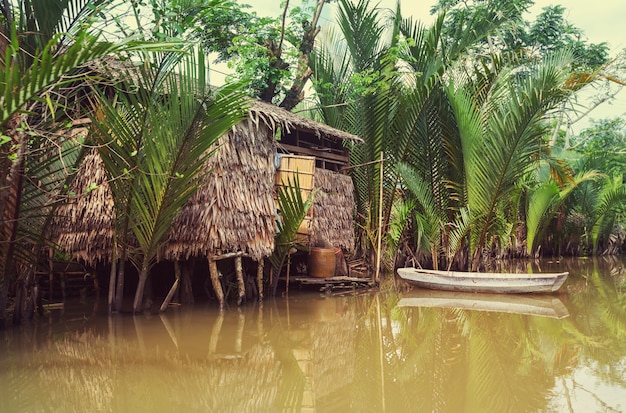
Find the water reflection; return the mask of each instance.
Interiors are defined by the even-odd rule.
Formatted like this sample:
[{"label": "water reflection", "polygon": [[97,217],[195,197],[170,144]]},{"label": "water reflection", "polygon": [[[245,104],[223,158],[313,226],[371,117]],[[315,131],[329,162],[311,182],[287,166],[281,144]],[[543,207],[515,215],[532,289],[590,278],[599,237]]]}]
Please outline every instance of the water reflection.
[{"label": "water reflection", "polygon": [[565,305],[558,296],[549,294],[501,294],[471,293],[448,291],[425,290],[421,289],[402,296],[397,305],[401,307],[428,307],[451,308],[491,312],[501,312],[549,317],[558,319],[568,317],[569,313]]},{"label": "water reflection", "polygon": [[[471,297],[403,289],[377,294],[331,297],[310,293],[218,313],[211,305],[180,308],[162,315],[105,317],[94,310],[93,303],[76,303],[27,328],[4,332],[0,344],[0,399],[3,412],[93,411],[112,412],[244,412],[383,412],[572,411],[577,412],[622,411],[626,404],[626,274],[623,261],[591,260],[541,264],[548,269],[565,269],[571,272],[562,295],[530,298],[531,302],[475,295]],[[529,315],[529,308],[540,315]]]}]

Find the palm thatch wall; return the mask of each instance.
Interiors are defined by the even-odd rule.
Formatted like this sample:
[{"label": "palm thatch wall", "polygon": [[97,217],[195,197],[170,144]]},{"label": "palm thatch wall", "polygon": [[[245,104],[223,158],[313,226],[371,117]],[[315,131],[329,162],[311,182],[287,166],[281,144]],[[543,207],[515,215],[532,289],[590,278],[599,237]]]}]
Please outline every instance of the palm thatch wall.
[{"label": "palm thatch wall", "polygon": [[313,227],[313,239],[322,240],[335,246],[341,247],[349,252],[354,251],[354,228],[353,224],[354,200],[354,186],[350,176],[323,169],[316,168],[314,178],[316,192],[314,200]]},{"label": "palm thatch wall", "polygon": [[94,265],[99,261],[111,261],[115,218],[114,204],[110,188],[107,182],[107,175],[97,150],[93,148],[84,158],[69,188],[69,192],[75,194],[70,201],[59,206],[51,225],[52,239],[75,259],[81,260],[89,265]]},{"label": "palm thatch wall", "polygon": [[170,234],[170,239],[161,257],[170,260],[183,260],[193,256],[205,256],[222,253],[242,252],[256,260],[271,255],[274,247],[275,221],[276,208],[274,198],[274,157],[276,146],[273,130],[259,122],[252,113],[250,118],[240,123],[218,141],[218,149],[207,163],[206,168],[211,171],[203,185],[193,196],[183,209],[173,225]]}]

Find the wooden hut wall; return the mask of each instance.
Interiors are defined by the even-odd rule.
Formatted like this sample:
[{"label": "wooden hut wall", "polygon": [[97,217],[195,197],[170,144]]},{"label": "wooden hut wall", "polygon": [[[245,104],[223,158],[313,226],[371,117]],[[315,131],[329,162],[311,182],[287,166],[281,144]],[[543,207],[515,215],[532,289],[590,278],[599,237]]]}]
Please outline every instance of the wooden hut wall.
[{"label": "wooden hut wall", "polygon": [[[110,261],[111,257],[113,235],[115,219],[114,203],[104,167],[97,149],[92,149],[85,157],[78,170],[75,178],[70,186],[70,192],[77,194],[68,202],[59,207],[51,225],[52,237],[61,248],[75,259],[79,259],[90,265],[94,265],[97,261]],[[95,189],[91,189],[95,183]]]},{"label": "wooden hut wall", "polygon": [[317,167],[314,179],[316,191],[314,202],[313,229],[313,239],[322,240],[344,249],[350,252],[354,250],[354,231],[353,222],[354,200],[354,186],[350,176],[322,169]]},{"label": "wooden hut wall", "polygon": [[162,258],[173,260],[183,260],[193,256],[203,256],[220,253],[242,252],[257,260],[271,255],[274,245],[276,207],[274,197],[274,158],[276,147],[273,130],[263,123],[249,119],[239,124],[219,140],[216,152],[209,160],[206,167],[211,171],[202,186],[194,195],[184,208],[172,227],[168,244],[165,249]]}]

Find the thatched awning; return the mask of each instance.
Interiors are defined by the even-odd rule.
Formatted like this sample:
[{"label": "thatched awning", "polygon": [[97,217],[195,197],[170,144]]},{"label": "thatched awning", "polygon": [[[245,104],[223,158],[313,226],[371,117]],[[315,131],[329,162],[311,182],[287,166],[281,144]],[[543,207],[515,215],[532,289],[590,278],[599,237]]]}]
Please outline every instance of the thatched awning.
[{"label": "thatched awning", "polygon": [[206,167],[211,171],[203,185],[186,205],[172,227],[169,242],[162,254],[163,258],[174,260],[186,259],[193,256],[206,256],[210,254],[223,253],[242,252],[257,260],[271,255],[274,245],[276,207],[274,199],[274,155],[276,151],[274,131],[254,120],[253,117],[239,124],[219,140],[219,148],[209,160]]},{"label": "thatched awning", "polygon": [[318,168],[315,170],[314,183],[316,191],[314,201],[313,224],[313,235],[315,239],[322,240],[351,252],[354,250],[354,220],[353,216],[355,208],[353,183],[350,176]]}]

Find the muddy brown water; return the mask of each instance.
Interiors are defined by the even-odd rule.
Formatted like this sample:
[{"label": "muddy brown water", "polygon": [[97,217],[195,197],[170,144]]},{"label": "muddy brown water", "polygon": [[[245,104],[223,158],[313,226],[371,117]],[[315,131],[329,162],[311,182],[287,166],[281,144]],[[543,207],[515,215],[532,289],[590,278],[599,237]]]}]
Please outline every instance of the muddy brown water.
[{"label": "muddy brown water", "polygon": [[543,263],[543,271],[568,270],[571,274],[560,294],[515,300],[429,293],[408,287],[397,280],[380,293],[329,295],[290,288],[290,296],[218,311],[214,302],[168,309],[163,315],[105,315],[105,302],[68,301],[63,309],[55,309],[25,327],[0,332],[0,412],[474,412],[626,412],[626,261],[621,259],[571,260]]}]

